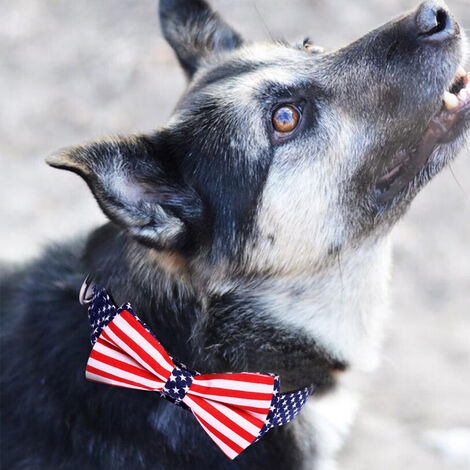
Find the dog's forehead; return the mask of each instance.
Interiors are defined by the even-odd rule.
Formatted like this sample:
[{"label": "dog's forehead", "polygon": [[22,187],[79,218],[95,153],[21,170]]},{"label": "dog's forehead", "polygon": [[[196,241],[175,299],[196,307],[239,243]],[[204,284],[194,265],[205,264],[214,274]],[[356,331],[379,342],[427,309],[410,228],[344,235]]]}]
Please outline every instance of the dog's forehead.
[{"label": "dog's forehead", "polygon": [[196,74],[189,87],[187,96],[190,97],[192,93],[202,92],[229,103],[250,105],[254,103],[254,98],[266,96],[268,98],[269,90],[285,91],[287,93],[291,90],[315,80],[315,71],[318,58],[304,50],[282,43],[257,43],[244,46],[226,55],[219,56],[214,62],[209,62]]}]

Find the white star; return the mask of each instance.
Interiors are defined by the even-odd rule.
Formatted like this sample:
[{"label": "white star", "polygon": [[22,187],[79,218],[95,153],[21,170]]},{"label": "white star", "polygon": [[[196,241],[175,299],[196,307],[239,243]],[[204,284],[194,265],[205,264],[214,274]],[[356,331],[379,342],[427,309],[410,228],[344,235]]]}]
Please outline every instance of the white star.
[{"label": "white star", "polygon": [[180,378],[181,382],[185,382],[186,381],[186,377],[183,375],[182,374]]},{"label": "white star", "polygon": [[189,387],[188,386],[184,386],[183,388],[186,394],[189,390]]},{"label": "white star", "polygon": [[176,377],[171,373],[170,377],[169,378],[170,381],[172,381],[176,380]]},{"label": "white star", "polygon": [[275,391],[274,389],[273,394],[275,397],[278,393],[278,391],[276,390]]},{"label": "white star", "polygon": [[176,387],[173,388],[174,393],[178,393],[179,389]]},{"label": "white star", "polygon": [[276,408],[272,405],[270,408],[270,411],[274,411],[275,409]]}]

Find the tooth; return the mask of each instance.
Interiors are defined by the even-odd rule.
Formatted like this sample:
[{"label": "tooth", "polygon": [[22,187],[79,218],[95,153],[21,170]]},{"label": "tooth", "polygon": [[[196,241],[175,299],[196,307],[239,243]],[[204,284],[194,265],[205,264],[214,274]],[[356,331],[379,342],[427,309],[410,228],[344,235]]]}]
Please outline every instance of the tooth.
[{"label": "tooth", "polygon": [[459,95],[457,95],[460,100],[465,101],[467,98],[467,94],[466,89],[461,89],[458,94]]},{"label": "tooth", "polygon": [[443,99],[446,109],[451,111],[458,107],[459,103],[457,96],[447,91],[445,91],[443,97]]}]

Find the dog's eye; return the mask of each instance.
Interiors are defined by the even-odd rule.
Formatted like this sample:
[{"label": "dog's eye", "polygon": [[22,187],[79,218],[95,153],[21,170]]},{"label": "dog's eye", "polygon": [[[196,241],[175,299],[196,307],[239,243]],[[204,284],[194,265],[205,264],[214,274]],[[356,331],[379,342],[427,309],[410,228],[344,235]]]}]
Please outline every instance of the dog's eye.
[{"label": "dog's eye", "polygon": [[282,105],[275,110],[272,117],[272,122],[275,130],[282,135],[288,134],[294,130],[297,126],[299,122],[300,118],[300,111],[295,106],[291,105]]}]

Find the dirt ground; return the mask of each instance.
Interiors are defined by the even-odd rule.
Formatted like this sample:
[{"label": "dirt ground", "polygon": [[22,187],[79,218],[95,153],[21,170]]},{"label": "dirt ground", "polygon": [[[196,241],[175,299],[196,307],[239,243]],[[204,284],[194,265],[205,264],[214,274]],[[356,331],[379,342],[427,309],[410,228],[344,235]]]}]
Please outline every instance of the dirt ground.
[{"label": "dirt ground", "polygon": [[[47,242],[71,237],[104,220],[85,185],[76,176],[50,169],[43,162],[43,157],[60,147],[108,134],[144,131],[164,123],[184,86],[184,80],[171,51],[159,33],[155,0],[74,0],[0,0],[0,210],[3,222],[0,232],[0,259],[19,261],[35,256]],[[403,469],[449,470],[470,467],[470,153],[468,149],[423,192],[395,231],[393,291],[394,313],[385,347],[383,365],[373,377],[351,436],[339,458],[340,468],[350,470]],[[306,34],[329,48],[344,44],[403,11],[415,6],[415,0],[290,0],[244,0],[240,1],[219,0],[212,2],[236,28],[251,39],[283,38],[300,41]],[[470,3],[466,0],[449,0],[449,5],[464,26],[470,29]]]}]

